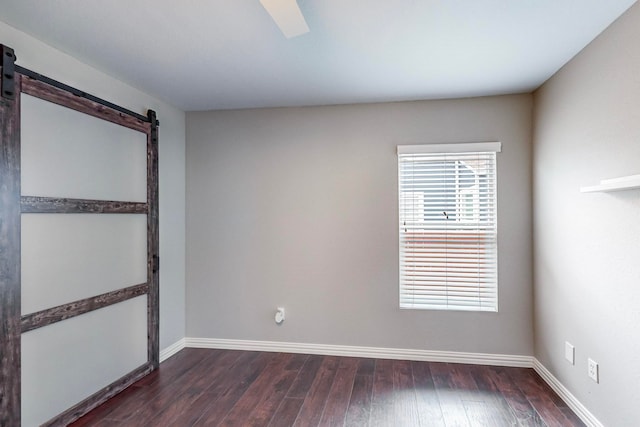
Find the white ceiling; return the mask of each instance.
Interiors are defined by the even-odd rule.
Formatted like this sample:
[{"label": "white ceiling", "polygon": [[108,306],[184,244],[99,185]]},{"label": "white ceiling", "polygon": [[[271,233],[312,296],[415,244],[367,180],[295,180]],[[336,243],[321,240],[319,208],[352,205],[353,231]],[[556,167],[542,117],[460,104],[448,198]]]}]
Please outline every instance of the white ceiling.
[{"label": "white ceiling", "polygon": [[292,39],[286,39],[258,0],[0,0],[0,20],[184,110],[195,110],[332,104],[463,97],[524,92],[536,89],[636,1],[625,0],[297,0],[311,32]]}]

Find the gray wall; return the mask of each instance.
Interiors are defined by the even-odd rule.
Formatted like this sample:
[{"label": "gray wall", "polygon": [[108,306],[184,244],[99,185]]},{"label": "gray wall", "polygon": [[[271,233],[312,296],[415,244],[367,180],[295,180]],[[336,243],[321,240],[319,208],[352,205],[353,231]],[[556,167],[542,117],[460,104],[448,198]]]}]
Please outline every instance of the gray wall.
[{"label": "gray wall", "polygon": [[[598,183],[601,179],[640,173],[640,5],[636,4],[623,16],[541,88],[535,95],[534,165],[535,319],[535,355],[561,382],[607,426],[637,426],[639,418],[637,406],[640,398],[640,190],[611,193],[579,193],[579,187]],[[593,383],[587,376],[587,357],[600,363],[600,384]],[[577,364],[573,366],[563,359],[565,339],[575,345]]]},{"label": "gray wall", "polygon": [[[217,338],[528,355],[532,354],[531,215],[530,147],[532,100],[530,95],[457,100],[301,108],[195,112],[187,113],[187,337]],[[504,146],[498,158],[499,224],[499,313],[481,313],[399,310],[398,305],[397,144],[499,140]],[[272,319],[277,305],[287,308],[287,320],[279,328]]]},{"label": "gray wall", "polygon": [[185,113],[164,102],[135,89],[16,29],[0,22],[0,42],[15,49],[18,60],[18,64],[145,115],[148,108],[156,110],[160,123],[159,159],[160,247],[161,268],[160,273],[160,349],[164,348],[183,338],[185,329],[184,303],[185,299],[185,265],[184,261],[185,247],[185,211],[184,207],[185,193]]}]

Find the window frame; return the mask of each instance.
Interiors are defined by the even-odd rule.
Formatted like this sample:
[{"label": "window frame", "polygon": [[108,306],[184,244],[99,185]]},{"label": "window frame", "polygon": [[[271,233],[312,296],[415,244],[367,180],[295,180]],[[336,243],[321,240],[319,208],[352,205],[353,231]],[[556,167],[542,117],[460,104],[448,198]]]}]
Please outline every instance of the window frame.
[{"label": "window frame", "polygon": [[[398,166],[399,308],[406,309],[483,312],[498,312],[498,176],[497,153],[501,152],[501,142],[482,142],[478,143],[459,143],[404,145],[397,145]],[[418,180],[411,178],[403,167],[420,163],[437,165],[440,160],[442,172],[435,171],[436,181],[454,181],[454,196],[445,194],[451,190],[447,183],[435,188],[444,191],[444,198],[433,198],[441,193],[431,191],[430,184],[417,184]],[[473,259],[477,268],[477,277],[464,270],[461,274],[458,261],[449,262],[454,244]],[[431,211],[438,202],[455,206],[455,216],[451,222],[446,208],[443,214],[447,219],[438,219],[425,207],[430,206]],[[482,161],[490,168],[480,175],[477,163],[475,169],[468,164],[461,165],[468,156],[477,156],[478,161]],[[474,171],[473,184],[465,188],[461,187],[462,166]],[[463,199],[467,198],[469,193],[472,198],[472,219],[464,217],[468,210]],[[412,248],[412,241],[422,244],[421,248],[437,256],[425,255]],[[444,266],[433,267],[433,258],[443,259]],[[447,164],[454,162],[453,173],[447,170]],[[461,285],[454,280],[464,276],[465,283]],[[407,211],[411,216],[412,220],[407,227]],[[473,254],[472,244],[476,245],[476,259]],[[407,207],[408,196],[413,206]],[[465,191],[477,186],[476,191]],[[454,296],[461,288],[464,292]],[[429,271],[440,268],[439,272]],[[477,291],[478,297],[472,296]]]}]

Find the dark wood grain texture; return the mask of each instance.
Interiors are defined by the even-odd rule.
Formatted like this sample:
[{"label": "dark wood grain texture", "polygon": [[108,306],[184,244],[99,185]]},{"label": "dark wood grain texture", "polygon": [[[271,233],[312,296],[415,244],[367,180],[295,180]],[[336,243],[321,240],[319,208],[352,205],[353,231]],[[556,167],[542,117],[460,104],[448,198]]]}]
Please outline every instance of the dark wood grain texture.
[{"label": "dark wood grain texture", "polygon": [[508,402],[507,397],[502,394],[498,387],[494,382],[492,378],[492,367],[484,366],[472,366],[466,368],[467,371],[473,378],[478,387],[481,396],[488,406],[497,409],[492,413],[500,417],[501,422],[505,423],[514,418],[514,413]]},{"label": "dark wood grain texture", "polygon": [[145,364],[110,384],[92,395],[43,424],[41,427],[66,426],[83,416],[93,409],[99,406],[151,372],[153,368],[149,362]]},{"label": "dark wood grain texture", "polygon": [[554,427],[570,426],[574,423],[566,417],[561,408],[566,406],[559,396],[552,391],[546,383],[536,374],[531,370],[512,370],[509,371],[510,376],[524,394],[529,402],[544,421],[548,427]]},{"label": "dark wood grain texture", "polygon": [[12,100],[0,96],[0,348],[0,426],[20,426],[21,402],[20,394],[21,386],[20,369],[21,357],[20,336],[21,294],[20,289],[21,274],[20,267],[21,263],[20,256],[21,249],[20,236],[21,223],[20,214],[20,99],[19,92],[20,75],[14,75],[16,96]]},{"label": "dark wood grain texture", "polygon": [[[455,364],[441,363],[431,363],[430,368],[436,391],[440,402],[447,402],[447,405],[441,405],[444,420],[446,425],[473,427],[467,415],[465,405],[463,399],[464,389],[464,385],[458,383],[458,388],[454,382],[455,369]],[[463,393],[458,392],[462,389]]]},{"label": "dark wood grain texture", "polygon": [[147,293],[149,287],[146,283],[137,285],[113,291],[96,296],[76,301],[22,316],[21,321],[23,333],[86,313],[92,311],[125,301]]},{"label": "dark wood grain texture", "polygon": [[413,361],[411,364],[417,403],[418,407],[418,415],[421,425],[429,425],[435,427],[446,427],[444,420],[442,410],[431,372],[429,363]]},{"label": "dark wood grain texture", "polygon": [[105,214],[109,213],[134,214],[147,214],[147,203],[137,202],[113,201],[65,198],[57,198],[34,196],[21,196],[21,213],[63,213],[67,214],[76,213],[90,213]]},{"label": "dark wood grain texture", "polygon": [[[127,397],[120,405],[111,409],[108,414],[109,419],[120,422],[124,425],[129,425],[149,407],[157,407],[166,402],[167,396],[175,393],[174,385],[179,387],[178,381],[184,381],[188,374],[197,366],[212,355],[211,351],[196,351],[179,354],[169,360],[171,367],[168,371],[164,372],[155,371],[135,384],[126,391]],[[105,416],[92,419],[90,425]],[[155,404],[158,400],[161,404]],[[178,359],[177,363],[173,362]]]},{"label": "dark wood grain texture", "polygon": [[373,379],[373,386],[369,425],[382,427],[392,425],[394,421],[393,374],[393,361],[389,360],[378,360],[375,367]]},{"label": "dark wood grain texture", "polygon": [[[216,376],[215,379],[207,376],[210,384],[203,390],[193,390],[193,395],[189,397],[190,401],[186,409],[177,414],[171,425],[180,426],[189,426],[193,425],[205,415],[211,407],[215,406],[220,407],[224,405],[226,395],[234,393],[237,382],[242,382],[254,375],[256,363],[259,365],[263,362],[257,358],[261,353],[253,352],[233,352],[241,354],[236,359],[232,366],[223,370],[221,374]],[[221,405],[217,402],[221,399]]]},{"label": "dark wood grain texture", "polygon": [[298,427],[309,426],[317,426],[319,422],[336,375],[340,361],[339,357],[329,356],[324,358],[316,374],[312,380],[304,401],[294,425]]},{"label": "dark wood grain texture", "polygon": [[[161,415],[164,411],[169,409],[179,396],[195,384],[202,380],[201,376],[197,370],[190,369],[185,370],[183,374],[175,376],[172,382],[173,387],[169,389],[161,386],[161,382],[156,383],[151,387],[141,389],[142,393],[138,396],[138,400],[143,400],[146,404],[138,406],[134,400],[127,406],[113,413],[110,418],[133,425],[142,425],[142,423]],[[206,364],[210,366],[217,365],[222,353],[217,351],[210,352],[201,354],[194,362],[197,365]]]},{"label": "dark wood grain texture", "polygon": [[272,420],[283,401],[287,392],[296,376],[298,372],[297,370],[285,370],[274,384],[272,390],[266,394],[266,398],[259,402],[257,406],[252,411],[247,420],[245,425],[252,426],[265,426]]},{"label": "dark wood grain texture", "polygon": [[312,355],[307,358],[307,359],[299,374],[288,392],[287,396],[293,398],[300,398],[304,399],[306,397],[316,375],[324,360],[324,356]]},{"label": "dark wood grain texture", "polygon": [[[176,421],[182,414],[193,412],[190,409],[195,402],[201,395],[212,387],[211,378],[208,376],[199,375],[199,370],[194,370],[195,378],[188,375],[182,375],[188,380],[181,382],[180,386],[175,388],[167,398],[169,399],[168,403],[163,401],[161,396],[153,400],[153,407],[154,413],[151,417],[145,416],[144,412],[140,411],[136,413],[136,419],[151,419],[146,424],[152,426],[163,426],[170,425]],[[245,352],[221,352],[218,354],[214,354],[215,359],[206,358],[200,363],[205,363],[211,366],[210,375],[220,378],[229,372],[236,363],[241,363],[251,360],[255,356]],[[180,421],[188,425],[197,420],[191,420],[190,422]]]},{"label": "dark wood grain texture", "polygon": [[487,367],[487,372],[492,382],[496,387],[509,405],[511,412],[517,420],[519,426],[528,427],[536,427],[545,425],[541,420],[539,415],[531,405],[523,392],[521,391],[516,382],[514,382],[509,374],[509,371],[518,368],[492,367]]},{"label": "dark wood grain texture", "polygon": [[277,427],[334,425],[354,427],[377,426],[419,427],[458,426],[519,427],[524,426],[547,427],[553,426],[580,427],[585,426],[532,369],[407,361],[223,350],[184,349],[162,364],[158,370],[135,384],[122,394],[77,421],[72,427],[101,425],[114,426],[262,426]]},{"label": "dark wood grain texture", "polygon": [[358,368],[358,359],[354,358],[342,358],[336,372],[336,375],[328,395],[319,424],[321,426],[342,426],[345,420],[351,397],[356,373]]},{"label": "dark wood grain texture", "polygon": [[462,396],[464,406],[471,425],[484,425],[507,426],[512,423],[513,416],[504,398],[497,392],[494,384],[489,381],[491,380],[483,375],[484,371],[482,366],[475,366],[463,364],[458,364],[454,366],[454,373],[453,378],[454,384]]},{"label": "dark wood grain texture", "polygon": [[[353,386],[347,412],[345,419],[345,425],[368,425],[371,405],[371,399],[373,387],[373,373],[375,365],[375,360],[371,359],[361,359],[359,368],[354,378]],[[363,365],[371,365],[371,370],[363,369]]]},{"label": "dark wood grain texture", "polygon": [[286,397],[282,402],[280,406],[268,425],[270,427],[289,427],[294,424],[304,400],[305,399]]},{"label": "dark wood grain texture", "polygon": [[100,103],[92,101],[88,99],[74,95],[70,92],[26,76],[22,76],[22,92],[29,95],[75,110],[100,119],[104,120],[135,130],[145,133],[149,133],[150,129],[150,124],[132,116],[113,109]]},{"label": "dark wood grain texture", "polygon": [[64,83],[51,78],[19,65],[15,63],[14,68],[15,72],[20,74],[24,77],[43,82],[49,85],[70,93],[77,97],[84,98],[104,106],[131,117],[136,118],[142,122],[148,122],[148,117],[111,102],[70,86]]},{"label": "dark wood grain texture", "polygon": [[236,405],[241,404],[252,405],[256,402],[240,402],[243,395],[249,390],[249,396],[255,396],[256,391],[255,388],[250,389],[253,384],[261,375],[264,370],[272,367],[276,358],[274,354],[265,353],[261,353],[245,367],[236,371],[236,376],[233,378],[226,378],[226,382],[222,385],[221,389],[215,390],[220,392],[216,399],[215,404],[209,405],[208,409],[194,426],[217,426],[223,421]]},{"label": "dark wood grain texture", "polygon": [[159,261],[159,204],[158,159],[158,124],[156,113],[149,109],[148,116],[150,123],[147,135],[147,252],[147,276],[149,286],[147,304],[148,354],[148,360],[156,369],[159,365]]},{"label": "dark wood grain texture", "polygon": [[[395,420],[403,425],[419,425],[418,410],[415,388],[412,369],[410,361],[396,360],[393,364],[394,394],[394,408]],[[405,390],[411,390],[407,394]]]},{"label": "dark wood grain texture", "polygon": [[269,422],[298,373],[294,370],[285,369],[292,354],[281,357],[275,357],[244,393],[242,397],[227,414],[219,426],[233,427],[238,425],[251,426],[264,426]]}]

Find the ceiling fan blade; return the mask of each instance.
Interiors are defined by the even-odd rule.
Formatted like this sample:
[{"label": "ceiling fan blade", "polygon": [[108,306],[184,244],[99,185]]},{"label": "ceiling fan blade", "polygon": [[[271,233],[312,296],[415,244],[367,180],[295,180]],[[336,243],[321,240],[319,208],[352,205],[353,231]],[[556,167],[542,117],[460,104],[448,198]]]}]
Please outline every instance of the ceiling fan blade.
[{"label": "ceiling fan blade", "polygon": [[302,13],[299,8],[296,0],[260,0],[260,2],[270,15],[282,32],[287,38],[292,38],[309,32],[309,28]]}]

